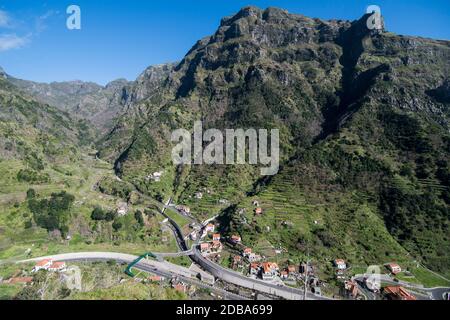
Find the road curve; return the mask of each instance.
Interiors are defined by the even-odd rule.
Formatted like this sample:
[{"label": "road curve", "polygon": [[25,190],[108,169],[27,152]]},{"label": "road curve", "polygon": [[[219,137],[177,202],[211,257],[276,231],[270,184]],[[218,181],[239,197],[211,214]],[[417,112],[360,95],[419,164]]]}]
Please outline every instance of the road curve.
[{"label": "road curve", "polygon": [[[189,256],[193,261],[202,267],[202,268],[216,277],[226,282],[239,286],[290,300],[304,300],[304,291],[299,289],[285,286],[281,286],[257,279],[247,277],[241,274],[225,268],[209,260],[201,255],[197,248],[192,248],[194,254]],[[162,203],[144,194],[140,190],[136,188],[136,191],[144,198],[163,207],[162,214],[170,223],[173,226],[178,245],[181,251],[187,251],[190,249],[184,239],[183,233],[180,227],[172,218],[164,213],[165,209],[172,210],[178,213],[180,213],[168,205],[170,202],[170,198],[168,204]],[[333,299],[317,295],[307,292],[306,297],[307,300],[333,300]]]},{"label": "road curve", "polygon": [[[222,289],[214,287],[205,283],[192,278],[183,269],[187,269],[170,263],[150,260],[142,260],[133,267],[142,271],[148,272],[168,278],[177,277],[183,281],[211,291],[222,296],[226,299],[233,300],[248,300],[247,298],[233,293],[228,292]],[[137,259],[139,257],[133,255],[121,253],[109,252],[80,252],[76,253],[70,253],[54,255],[24,260],[15,263],[23,263],[34,262],[46,259],[52,259],[56,261],[63,261],[67,262],[74,261],[102,261],[113,260],[117,262],[129,264]]]},{"label": "road curve", "polygon": [[[204,269],[216,277],[226,282],[249,289],[290,300],[304,300],[304,294],[303,290],[285,286],[281,286],[257,279],[250,278],[231,270],[225,268],[217,264],[202,256],[198,249],[194,247],[192,250],[193,254],[189,256],[190,258]],[[162,213],[168,220],[170,222],[174,229],[178,244],[181,250],[188,251],[188,247],[184,239],[182,231],[176,222],[162,211]],[[306,300],[333,300],[333,299],[313,294],[308,292],[306,296]]]}]

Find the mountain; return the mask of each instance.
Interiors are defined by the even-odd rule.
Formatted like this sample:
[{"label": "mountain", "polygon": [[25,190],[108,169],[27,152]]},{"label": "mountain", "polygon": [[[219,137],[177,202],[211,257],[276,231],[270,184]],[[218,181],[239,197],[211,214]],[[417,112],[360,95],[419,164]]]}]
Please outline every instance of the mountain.
[{"label": "mountain", "polygon": [[58,108],[63,111],[68,112],[81,119],[87,120],[93,123],[95,127],[101,130],[106,130],[108,125],[117,114],[121,111],[123,100],[126,99],[126,93],[127,87],[130,83],[123,79],[116,80],[103,87],[97,84],[91,82],[73,81],[66,82],[40,83],[8,77],[9,81],[30,95],[36,98],[39,102],[51,105]]},{"label": "mountain", "polygon": [[[356,265],[381,264],[395,259],[413,268],[416,260],[437,271],[450,274],[449,154],[450,150],[449,119],[449,64],[450,42],[398,35],[383,30],[374,32],[366,27],[367,15],[356,21],[314,19],[275,8],[245,7],[235,15],[223,19],[216,33],[199,41],[147,97],[133,101],[118,119],[112,130],[99,142],[100,156],[115,164],[116,173],[148,194],[162,198],[174,195],[177,202],[189,205],[197,215],[207,218],[219,213],[222,234],[240,233],[245,244],[257,248],[279,248],[293,260],[304,259],[308,253],[319,263],[341,257]],[[177,128],[192,129],[195,120],[203,120],[203,128],[276,128],[280,130],[281,171],[273,177],[260,177],[258,168],[247,165],[184,166],[172,167],[170,133]],[[258,200],[264,211],[263,216],[253,214],[252,200]],[[145,92],[149,86],[145,79],[134,87],[134,92]],[[148,178],[155,171],[164,172],[160,182]],[[193,194],[200,191],[206,195],[201,199],[195,199]]]},{"label": "mountain", "polygon": [[77,81],[42,83],[18,79],[8,75],[1,69],[0,74],[9,81],[42,103],[56,107],[61,110],[67,112],[80,119],[86,120],[103,133],[107,132],[113,122],[113,119],[121,113],[127,104],[146,97],[151,94],[152,90],[156,87],[161,78],[169,72],[171,68],[171,64],[149,67],[134,81],[128,81],[124,79],[117,79],[103,86],[90,82]]},{"label": "mountain", "polygon": [[92,138],[88,129],[85,129],[83,121],[75,121],[70,115],[55,108],[38,102],[4,79],[0,77],[0,162],[11,160],[18,160],[27,165],[29,174],[38,176],[48,162],[54,163],[60,161],[68,162],[75,161],[79,156],[78,148]]}]

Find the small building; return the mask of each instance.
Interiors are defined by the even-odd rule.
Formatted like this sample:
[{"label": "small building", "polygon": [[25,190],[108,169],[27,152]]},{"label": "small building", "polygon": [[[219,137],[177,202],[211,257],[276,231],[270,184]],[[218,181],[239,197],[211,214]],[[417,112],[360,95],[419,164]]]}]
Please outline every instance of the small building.
[{"label": "small building", "polygon": [[344,282],[345,288],[353,298],[355,298],[357,297],[359,293],[359,289],[357,284],[356,282],[352,280],[353,281],[346,281]]},{"label": "small building", "polygon": [[390,263],[386,265],[386,266],[391,273],[395,275],[401,272],[402,270],[400,266],[396,263]]},{"label": "small building", "polygon": [[151,276],[148,279],[149,281],[154,282],[160,282],[164,280],[165,279],[161,276],[155,275]]},{"label": "small building", "polygon": [[288,273],[286,270],[284,270],[280,272],[280,278],[284,280],[288,279],[289,274]]},{"label": "small building", "polygon": [[279,270],[279,268],[277,264],[272,262],[266,262],[262,264],[262,279],[267,281],[269,280],[273,280],[276,275],[277,277]]},{"label": "small building", "polygon": [[263,212],[262,208],[261,207],[257,207],[255,210],[255,214],[257,215],[261,215]]},{"label": "small building", "polygon": [[65,262],[53,262],[48,269],[48,271],[57,272],[61,272],[66,270],[66,266]]},{"label": "small building", "polygon": [[347,268],[346,262],[342,259],[336,259],[334,262],[335,267],[339,270],[346,270]]},{"label": "small building", "polygon": [[259,273],[260,269],[260,265],[257,263],[251,263],[249,269],[249,271],[250,275],[257,276]]},{"label": "small building", "polygon": [[393,300],[407,300],[411,301],[416,300],[416,297],[412,295],[402,287],[400,286],[388,286],[383,289],[383,292],[388,299]]},{"label": "small building", "polygon": [[52,265],[53,261],[52,259],[45,259],[36,263],[36,264],[32,270],[32,272],[38,272],[40,270],[48,270],[48,268]]},{"label": "small building", "polygon": [[45,270],[55,272],[60,272],[65,270],[66,266],[65,262],[56,262],[51,259],[46,259],[39,261],[32,270],[32,272],[37,272],[40,270]]},{"label": "small building", "polygon": [[289,265],[287,268],[287,270],[290,275],[298,273],[297,272],[296,267],[293,265]]},{"label": "small building", "polygon": [[252,255],[252,249],[250,248],[245,248],[243,251],[243,255],[244,257],[248,257],[251,253]]},{"label": "small building", "polygon": [[222,243],[219,241],[213,241],[211,247],[212,252],[217,253],[222,251]]},{"label": "small building", "polygon": [[128,212],[128,204],[124,202],[123,202],[118,203],[118,204],[116,212],[117,212],[118,216],[125,216]]},{"label": "small building", "polygon": [[225,199],[220,199],[219,202],[219,204],[225,205],[229,205],[230,201],[229,203],[229,200]]},{"label": "small building", "polygon": [[206,242],[205,243],[201,243],[200,246],[200,250],[202,254],[207,254],[211,252],[210,244]]},{"label": "small building", "polygon": [[14,277],[5,281],[5,283],[10,284],[27,284],[32,282],[33,281],[33,277]]},{"label": "small building", "polygon": [[236,244],[242,243],[241,242],[241,237],[238,235],[232,235],[231,238],[231,243]]},{"label": "small building", "polygon": [[210,223],[205,227],[205,231],[208,233],[213,233],[215,230],[215,225],[211,223]]},{"label": "small building", "polygon": [[221,237],[219,233],[217,233],[213,234],[213,238],[212,236],[213,241],[220,241]]},{"label": "small building", "polygon": [[262,257],[261,259],[261,256],[254,253],[251,253],[247,258],[249,262],[256,262],[261,261]]},{"label": "small building", "polygon": [[152,180],[156,182],[160,182],[161,180],[161,178],[163,174],[163,172],[154,172],[154,173],[147,176],[146,179],[147,181]]},{"label": "small building", "polygon": [[176,209],[181,212],[186,214],[190,214],[190,208],[187,206],[183,205],[179,205],[175,207],[177,208]]},{"label": "small building", "polygon": [[259,202],[256,200],[255,199],[252,203],[253,206],[258,207],[259,207]]},{"label": "small building", "polygon": [[174,284],[173,287],[176,291],[186,293],[188,290],[187,286],[185,284],[181,283],[176,283],[178,284]]},{"label": "small building", "polygon": [[153,177],[158,178],[158,177],[161,178],[163,173],[161,172],[154,172],[153,175]]},{"label": "small building", "polygon": [[198,199],[202,199],[203,197],[203,193],[202,192],[199,192],[195,193],[195,198]]}]

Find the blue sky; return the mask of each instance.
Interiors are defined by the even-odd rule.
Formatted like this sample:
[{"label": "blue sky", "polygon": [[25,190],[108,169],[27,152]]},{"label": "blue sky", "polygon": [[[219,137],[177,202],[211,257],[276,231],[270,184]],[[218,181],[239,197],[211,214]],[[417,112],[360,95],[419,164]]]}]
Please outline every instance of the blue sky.
[{"label": "blue sky", "polygon": [[[149,65],[180,60],[198,39],[214,33],[219,24],[221,17],[233,14],[246,5],[255,5],[262,8],[273,6],[285,8],[291,12],[326,19],[332,18],[353,20],[359,18],[364,12],[367,6],[373,4],[380,5],[388,30],[400,34],[413,35],[450,40],[450,0],[281,0],[277,1],[263,0],[164,0],[74,0],[70,1],[60,0],[37,1],[33,0],[1,0],[0,5],[0,66],[13,76],[25,79],[44,82],[74,80],[92,81],[103,84],[118,78],[133,80]],[[67,30],[66,25],[66,9],[71,3],[81,7],[81,30]]]}]

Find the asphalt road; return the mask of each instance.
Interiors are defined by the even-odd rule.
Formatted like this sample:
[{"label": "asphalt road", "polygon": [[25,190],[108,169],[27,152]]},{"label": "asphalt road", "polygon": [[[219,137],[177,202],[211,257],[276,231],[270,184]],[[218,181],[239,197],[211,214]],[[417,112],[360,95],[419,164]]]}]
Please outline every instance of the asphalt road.
[{"label": "asphalt road", "polygon": [[[413,293],[418,299],[425,300],[443,300],[443,293],[450,292],[450,288],[446,287],[425,288],[420,286],[401,281],[397,282],[392,279],[388,275],[382,274],[379,279],[384,283],[394,286],[402,286],[409,290],[414,291]],[[364,282],[364,275],[358,275],[353,278],[362,283]],[[369,296],[372,293],[364,288],[365,292],[369,292]],[[425,293],[419,293],[423,291]]]},{"label": "asphalt road", "polygon": [[[149,272],[169,279],[176,277],[182,281],[208,290],[229,300],[249,300],[244,297],[207,284],[205,283],[179,273],[176,269],[172,269],[169,264],[162,264],[155,261],[149,261],[143,260],[137,264],[133,268],[146,272]],[[117,262],[128,264],[137,259],[137,256],[127,254],[110,252],[88,252],[84,253],[70,253],[44,257],[36,258],[21,261],[17,263],[33,262],[45,259],[52,259],[56,261],[63,261],[67,262],[74,261],[84,262],[103,261],[113,260]],[[166,269],[163,268],[164,265],[168,265]]]},{"label": "asphalt road", "polygon": [[[304,291],[299,289],[278,285],[257,279],[253,279],[236,272],[223,267],[213,262],[206,258],[199,252],[197,248],[192,248],[193,254],[189,257],[204,269],[216,277],[226,282],[249,289],[291,300],[304,300]],[[182,251],[189,251],[181,229],[176,222],[164,213],[162,209],[162,213],[172,225],[176,236],[178,245]],[[307,300],[333,300],[326,297],[318,296],[309,292],[305,295]],[[157,202],[161,205],[165,208],[168,209],[171,207],[164,204]],[[147,198],[144,194],[143,196]]]}]

